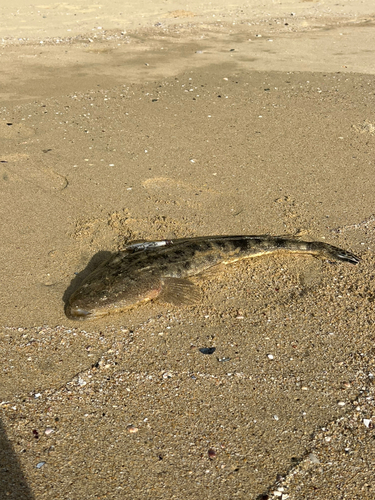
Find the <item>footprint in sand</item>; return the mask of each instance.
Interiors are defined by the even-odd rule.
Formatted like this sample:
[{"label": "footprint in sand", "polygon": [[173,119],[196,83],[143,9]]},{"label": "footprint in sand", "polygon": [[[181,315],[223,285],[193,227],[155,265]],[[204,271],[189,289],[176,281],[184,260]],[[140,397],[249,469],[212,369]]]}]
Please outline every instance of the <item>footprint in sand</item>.
[{"label": "footprint in sand", "polygon": [[214,198],[217,198],[218,193],[204,186],[198,187],[183,181],[166,177],[156,177],[145,180],[142,184],[147,191],[156,203],[161,203],[169,205],[182,206],[189,207],[193,209],[199,209]]},{"label": "footprint in sand", "polygon": [[26,154],[9,154],[11,155],[0,156],[0,182],[2,182],[2,186],[5,187],[4,183],[10,183],[15,180],[18,183],[27,184],[31,183],[38,187],[48,191],[62,190],[66,188],[68,184],[67,178],[55,172],[51,169],[36,165],[34,161]]},{"label": "footprint in sand", "polygon": [[197,187],[187,182],[166,177],[156,177],[145,180],[142,184],[150,193],[161,196],[170,197],[177,196],[179,197],[184,195],[189,197],[201,194],[219,195],[220,193],[206,186]]},{"label": "footprint in sand", "polygon": [[155,200],[156,202],[169,204],[173,201],[174,205],[188,207],[195,209],[204,210],[208,207],[214,208],[219,213],[230,215],[234,215],[243,211],[242,207],[235,198],[237,197],[227,189],[224,194],[206,185],[196,186],[185,181],[164,177],[156,177],[145,180],[142,185]]},{"label": "footprint in sand", "polygon": [[195,190],[195,188],[190,184],[180,180],[176,180],[171,178],[165,177],[156,177],[154,178],[150,178],[144,181],[143,185],[146,189],[157,190],[157,191],[162,190],[166,188],[173,189]]}]

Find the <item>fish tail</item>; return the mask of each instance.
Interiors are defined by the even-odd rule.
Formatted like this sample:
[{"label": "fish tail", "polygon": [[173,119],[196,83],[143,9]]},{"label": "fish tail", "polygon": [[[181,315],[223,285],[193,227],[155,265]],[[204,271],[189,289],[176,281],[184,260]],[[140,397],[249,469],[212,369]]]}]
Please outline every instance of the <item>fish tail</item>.
[{"label": "fish tail", "polygon": [[329,244],[321,242],[310,242],[309,247],[311,244],[311,249],[313,254],[320,256],[325,257],[330,260],[334,260],[348,262],[355,265],[360,262],[360,258],[357,256],[347,251]]}]

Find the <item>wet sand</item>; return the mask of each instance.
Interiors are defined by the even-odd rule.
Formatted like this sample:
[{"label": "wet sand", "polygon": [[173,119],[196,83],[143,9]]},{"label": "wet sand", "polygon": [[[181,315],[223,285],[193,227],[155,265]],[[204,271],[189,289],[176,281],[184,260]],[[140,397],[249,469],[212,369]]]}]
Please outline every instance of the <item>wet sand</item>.
[{"label": "wet sand", "polygon": [[[1,407],[0,497],[22,499],[77,498],[306,499],[374,499],[374,344],[373,277],[375,234],[374,175],[374,17],[358,2],[348,7],[310,2],[226,6],[216,1],[209,10],[197,3],[141,4],[136,10],[113,3],[94,6],[82,3],[33,7],[19,3],[19,9],[2,8],[2,62],[0,104],[0,177],[2,293],[0,299]],[[240,262],[195,279],[204,297],[199,305],[179,308],[155,302],[125,313],[90,322],[72,322],[64,316],[64,301],[92,267],[131,240],[160,239],[211,234],[266,234],[295,234],[309,240],[318,239],[351,251],[362,258],[358,266],[283,254]],[[200,348],[215,347],[213,354],[202,354]]]}]

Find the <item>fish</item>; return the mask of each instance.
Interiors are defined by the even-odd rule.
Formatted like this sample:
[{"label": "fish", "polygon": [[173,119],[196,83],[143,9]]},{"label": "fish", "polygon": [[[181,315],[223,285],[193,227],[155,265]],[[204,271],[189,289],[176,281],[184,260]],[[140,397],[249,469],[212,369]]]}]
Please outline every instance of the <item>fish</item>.
[{"label": "fish", "polygon": [[199,287],[188,279],[220,264],[228,264],[244,259],[281,252],[308,254],[318,258],[324,258],[330,261],[342,261],[357,265],[361,259],[355,255],[342,249],[320,241],[303,241],[295,237],[260,235],[240,235],[238,236],[209,236],[153,241],[130,242],[123,250],[113,254],[110,258],[102,263],[86,277],[79,288],[72,293],[65,307],[66,317],[75,320],[87,320],[99,318],[115,312],[123,312],[141,304],[157,299],[163,302],[179,305],[198,303],[200,297]]}]

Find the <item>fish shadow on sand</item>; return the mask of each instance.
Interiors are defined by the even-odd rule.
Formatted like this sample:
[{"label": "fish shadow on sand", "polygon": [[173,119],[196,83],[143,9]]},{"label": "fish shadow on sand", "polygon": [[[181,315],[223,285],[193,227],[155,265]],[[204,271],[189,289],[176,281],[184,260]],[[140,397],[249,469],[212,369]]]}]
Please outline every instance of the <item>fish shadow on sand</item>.
[{"label": "fish shadow on sand", "polygon": [[70,296],[80,287],[87,276],[92,272],[101,264],[109,259],[114,253],[107,251],[99,251],[92,257],[86,267],[73,278],[70,284],[64,293],[62,298],[64,303],[64,308],[67,307]]}]

